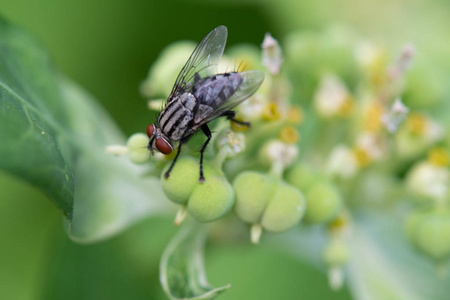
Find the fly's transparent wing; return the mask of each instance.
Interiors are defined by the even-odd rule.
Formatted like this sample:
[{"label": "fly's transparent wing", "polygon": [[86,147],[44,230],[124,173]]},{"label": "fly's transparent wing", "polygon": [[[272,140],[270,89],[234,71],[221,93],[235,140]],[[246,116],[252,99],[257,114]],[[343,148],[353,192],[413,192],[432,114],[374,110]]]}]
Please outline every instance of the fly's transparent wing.
[{"label": "fly's transparent wing", "polygon": [[225,46],[227,38],[227,28],[222,25],[209,32],[197,46],[182,69],[176,80],[169,98],[170,99],[179,94],[184,92],[192,86],[196,72],[201,78],[217,73],[217,66],[222,56]]},{"label": "fly's transparent wing", "polygon": [[211,109],[202,116],[197,119],[193,127],[198,128],[202,125],[211,121],[221,116],[225,112],[231,110],[238,105],[251,96],[255,93],[262,83],[264,79],[264,72],[257,70],[251,70],[249,71],[242,72],[238,74],[242,77],[242,81],[238,88],[235,92],[227,101],[223,102],[220,106],[216,107],[211,107]]}]

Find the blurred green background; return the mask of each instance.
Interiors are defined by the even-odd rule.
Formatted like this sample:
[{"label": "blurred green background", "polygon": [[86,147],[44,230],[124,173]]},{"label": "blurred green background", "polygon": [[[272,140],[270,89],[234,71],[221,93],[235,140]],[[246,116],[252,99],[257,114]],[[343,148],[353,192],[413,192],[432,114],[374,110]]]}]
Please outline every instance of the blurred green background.
[{"label": "blurred green background", "polygon": [[[150,66],[164,47],[172,42],[184,39],[198,41],[214,27],[223,24],[229,28],[228,45],[243,43],[260,44],[265,33],[269,31],[282,42],[285,35],[295,29],[319,31],[332,25],[346,25],[364,37],[386,46],[395,54],[405,42],[411,42],[433,63],[449,69],[450,4],[447,0],[435,1],[371,1],[367,0],[269,1],[130,1],[108,0],[88,1],[16,0],[12,1],[0,0],[0,13],[6,18],[33,33],[50,51],[58,68],[94,95],[110,113],[127,135],[144,129],[152,119],[138,90],[138,85],[145,77]],[[68,239],[63,228],[61,215],[39,192],[4,174],[0,174],[0,299],[165,299],[158,278],[158,265],[162,250],[176,231],[171,219],[162,217],[143,221],[111,240],[93,245],[77,245]],[[347,289],[335,294],[329,289],[325,275],[302,262],[263,247],[255,247],[247,244],[213,243],[207,247],[206,260],[210,282],[215,285],[232,284],[232,288],[219,299],[352,299]]]}]

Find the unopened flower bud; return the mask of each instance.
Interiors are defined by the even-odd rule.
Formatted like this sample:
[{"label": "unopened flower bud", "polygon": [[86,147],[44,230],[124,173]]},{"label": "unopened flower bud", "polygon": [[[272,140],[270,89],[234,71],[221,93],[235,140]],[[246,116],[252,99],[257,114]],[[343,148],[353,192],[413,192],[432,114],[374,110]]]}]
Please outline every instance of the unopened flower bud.
[{"label": "unopened flower bud", "polygon": [[178,42],[166,47],[152,66],[145,80],[140,84],[140,91],[143,96],[150,98],[169,95],[173,87],[173,83],[195,46],[192,42]]},{"label": "unopened flower bud", "polygon": [[179,158],[176,165],[171,172],[169,178],[165,178],[164,174],[165,174],[171,163],[167,164],[161,175],[162,188],[167,197],[170,200],[178,204],[186,204],[193,190],[198,184],[199,170],[198,161],[190,158]]},{"label": "unopened flower bud", "polygon": [[312,224],[323,223],[330,221],[341,211],[343,205],[340,193],[335,186],[330,183],[326,181],[322,180],[313,185],[306,193],[307,209],[305,216],[305,221]]},{"label": "unopened flower bud", "polygon": [[276,185],[273,178],[258,172],[248,171],[240,174],[234,180],[233,184],[236,194],[236,200],[235,211],[239,218],[243,221],[251,224],[255,223],[259,223],[263,213]]},{"label": "unopened flower bud", "polygon": [[413,244],[421,251],[438,261],[442,261],[450,256],[450,211],[447,209],[440,208],[442,209],[431,209],[422,211],[418,211],[410,215],[407,221],[407,233]]},{"label": "unopened flower bud", "polygon": [[150,156],[150,152],[147,148],[147,146],[149,142],[149,140],[146,134],[141,133],[138,133],[131,135],[127,142],[128,152],[131,161],[138,164],[143,163],[149,160]]},{"label": "unopened flower bud", "polygon": [[288,169],[285,176],[287,182],[291,184],[296,187],[303,192],[306,193],[313,184],[319,179],[319,175],[315,172],[308,166],[302,163],[298,163]]},{"label": "unopened flower bud", "polygon": [[261,46],[263,50],[262,59],[262,64],[267,67],[270,73],[277,76],[280,72],[283,60],[281,48],[279,45],[278,41],[273,38],[270,33],[266,33],[263,43]]},{"label": "unopened flower bud", "polygon": [[233,206],[234,202],[234,192],[231,186],[228,182],[225,177],[218,175],[208,175],[204,183],[196,185],[191,194],[188,201],[187,208],[190,215],[199,222],[211,222],[217,220],[227,214]]},{"label": "unopened flower bud", "polygon": [[386,128],[390,133],[392,133],[396,132],[398,127],[400,124],[405,118],[409,110],[402,102],[400,98],[397,98],[391,108],[389,112],[384,114],[381,116],[381,120]]},{"label": "unopened flower bud", "polygon": [[284,231],[292,227],[298,223],[305,213],[306,205],[305,197],[303,195],[298,189],[290,185],[280,181],[276,187],[273,194],[270,198],[261,220],[261,224],[264,229],[269,231],[276,232]]},{"label": "unopened flower bud", "polygon": [[148,100],[147,103],[148,109],[155,111],[161,111],[163,107],[165,102],[166,102],[166,99],[150,99],[152,100]]}]

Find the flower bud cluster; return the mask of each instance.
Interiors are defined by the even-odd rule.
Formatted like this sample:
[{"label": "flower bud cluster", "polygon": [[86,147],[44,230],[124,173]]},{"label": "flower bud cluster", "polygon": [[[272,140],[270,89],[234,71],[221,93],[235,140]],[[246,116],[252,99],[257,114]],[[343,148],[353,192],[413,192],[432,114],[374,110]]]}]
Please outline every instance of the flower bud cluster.
[{"label": "flower bud cluster", "polygon": [[[400,205],[406,198],[412,209],[407,222],[407,235],[415,247],[435,260],[444,261],[449,255],[448,235],[450,188],[448,133],[440,121],[425,110],[428,97],[436,102],[446,94],[434,84],[440,80],[432,75],[415,78],[415,51],[413,45],[406,45],[396,60],[391,58],[388,50],[366,41],[362,42],[344,30],[331,30],[320,35],[295,32],[287,36],[283,45],[267,33],[261,49],[246,45],[230,48],[219,66],[220,72],[237,71],[244,65],[249,69],[264,69],[266,73],[265,81],[257,92],[236,108],[237,120],[252,123],[250,128],[237,122],[219,121],[210,124],[214,136],[205,155],[204,170],[206,181],[199,184],[198,155],[183,148],[185,156],[181,156],[168,179],[161,176],[162,187],[168,199],[182,207],[175,222],[180,223],[187,214],[201,222],[214,222],[232,211],[238,220],[248,224],[252,242],[257,243],[263,231],[279,232],[300,226],[322,226],[328,234],[329,240],[323,251],[323,262],[329,269],[330,284],[334,288],[342,287],[344,266],[351,255],[348,245],[351,234],[353,207],[363,206],[375,198],[379,200],[377,209],[386,209],[386,203]],[[158,110],[163,102],[158,98],[169,94],[175,77],[192,49],[192,44],[180,43],[167,48],[149,72],[149,77],[140,85],[144,97],[155,99],[149,102],[149,109]],[[126,146],[109,147],[108,152],[119,155],[127,154],[134,163],[150,162],[158,172],[165,173],[167,159],[158,156],[149,160],[147,136],[138,134],[131,136]],[[240,64],[232,70],[225,67],[223,63]],[[426,69],[419,64],[419,71],[426,73]]]},{"label": "flower bud cluster", "polygon": [[[305,213],[306,203],[303,194],[296,188],[281,180],[274,179],[269,175],[252,171],[247,171],[238,175],[233,182],[233,186],[236,192],[236,200],[235,211],[237,216],[243,221],[247,223],[252,224],[252,228],[256,228],[260,227],[268,231],[276,232],[285,231],[298,223]],[[256,229],[252,229],[252,243],[258,243],[261,230]]]},{"label": "flower bud cluster", "polygon": [[[163,171],[161,177],[162,187],[168,199],[177,204],[182,205],[182,210],[186,209],[193,218],[200,222],[212,222],[226,215],[232,209],[234,202],[234,192],[231,186],[225,177],[208,165],[204,164],[204,174],[207,179],[203,184],[198,181],[198,162],[191,158],[180,158],[177,164],[177,168],[173,169],[169,178],[165,178],[164,174],[170,166],[170,162]],[[177,219],[175,223],[179,224],[183,220]]]}]

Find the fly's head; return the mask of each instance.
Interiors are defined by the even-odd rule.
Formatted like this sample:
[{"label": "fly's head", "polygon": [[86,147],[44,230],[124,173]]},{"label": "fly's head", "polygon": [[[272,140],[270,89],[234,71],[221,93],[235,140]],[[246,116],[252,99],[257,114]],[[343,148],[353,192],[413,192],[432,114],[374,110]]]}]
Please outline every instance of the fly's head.
[{"label": "fly's head", "polygon": [[150,124],[147,128],[147,134],[150,139],[149,143],[147,147],[150,151],[153,156],[154,153],[153,149],[155,148],[160,152],[166,155],[170,154],[173,150],[173,147],[170,138],[169,138],[162,132],[157,123],[153,124]]}]

